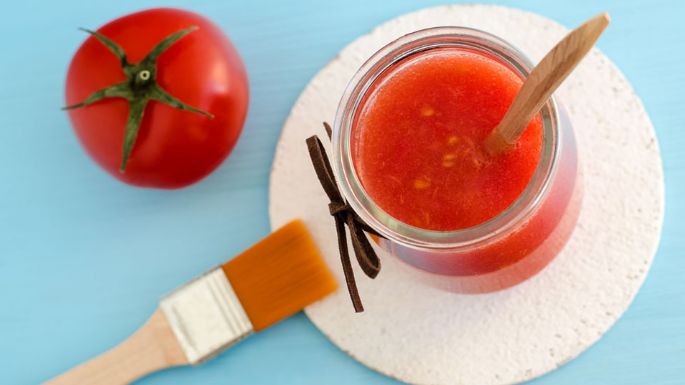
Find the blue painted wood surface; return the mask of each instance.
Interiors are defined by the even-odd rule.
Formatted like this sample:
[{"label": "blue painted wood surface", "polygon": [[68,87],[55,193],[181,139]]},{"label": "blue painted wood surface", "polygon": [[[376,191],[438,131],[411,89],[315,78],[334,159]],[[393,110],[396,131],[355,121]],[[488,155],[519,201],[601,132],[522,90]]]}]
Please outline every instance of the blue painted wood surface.
[{"label": "blue painted wood surface", "polygon": [[[1,5],[3,20],[0,24],[0,256],[0,384],[36,384],[100,352],[125,338],[151,314],[160,296],[200,272],[229,258],[268,232],[267,191],[269,170],[280,128],[296,98],[314,74],[352,40],[392,17],[441,2],[435,1],[269,1],[229,2],[217,0],[186,2],[176,1],[46,2],[8,0]],[[91,162],[79,146],[60,107],[63,103],[63,84],[70,57],[85,37],[76,27],[96,28],[114,17],[160,4],[187,8],[209,16],[229,34],[241,52],[249,72],[252,96],[249,116],[241,140],[231,157],[209,178],[190,188],[174,192],[131,188],[112,179]],[[685,47],[685,2],[628,0],[560,2],[524,0],[496,2],[537,12],[571,27],[601,10],[609,11],[614,21],[598,45],[624,72],[644,101],[656,128],[664,159],[667,205],[663,238],[655,263],[639,296],[621,320],[601,341],[575,361],[533,382],[537,384],[684,384],[685,354],[685,199],[685,110],[683,102]],[[301,313],[241,344],[201,367],[173,369],[146,378],[140,384],[316,384],[397,383],[360,365],[330,343]]]}]

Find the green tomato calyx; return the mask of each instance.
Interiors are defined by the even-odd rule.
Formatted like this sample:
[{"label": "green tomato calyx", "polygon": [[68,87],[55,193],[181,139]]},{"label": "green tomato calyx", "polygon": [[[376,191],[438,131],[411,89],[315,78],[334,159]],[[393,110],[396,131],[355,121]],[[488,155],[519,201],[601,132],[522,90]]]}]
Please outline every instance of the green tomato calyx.
[{"label": "green tomato calyx", "polygon": [[153,100],[169,105],[175,108],[201,114],[213,119],[212,114],[198,109],[180,101],[161,88],[156,81],[156,70],[157,58],[167,49],[177,41],[186,35],[198,29],[197,27],[191,27],[177,32],[170,35],[157,44],[139,63],[129,63],[125,52],[119,45],[98,32],[80,28],[93,36],[110,50],[119,60],[127,80],[107,87],[94,92],[81,102],[62,108],[66,110],[84,107],[107,98],[125,98],[129,104],[129,111],[123,144],[122,155],[119,171],[124,172],[134,145],[147,103]]}]

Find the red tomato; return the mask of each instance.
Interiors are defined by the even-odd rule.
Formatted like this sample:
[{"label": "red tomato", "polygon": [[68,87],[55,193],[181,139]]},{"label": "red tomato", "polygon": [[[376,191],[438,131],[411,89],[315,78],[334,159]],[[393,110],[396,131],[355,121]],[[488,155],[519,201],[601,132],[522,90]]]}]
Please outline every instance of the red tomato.
[{"label": "red tomato", "polygon": [[[76,134],[89,155],[102,167],[116,178],[133,185],[162,188],[180,188],[198,181],[214,170],[230,153],[242,131],[248,104],[248,83],[244,66],[235,48],[218,27],[204,17],[190,12],[174,9],[151,9],[119,18],[100,28],[98,32],[123,48],[129,63],[138,63],[160,42],[171,34],[193,26],[199,28],[178,40],[157,58],[156,83],[177,99],[200,110],[214,114],[213,118],[180,109],[152,100],[146,106],[137,136],[124,170],[120,171],[123,143],[130,103],[121,98],[107,98],[81,108],[68,110]],[[66,105],[79,103],[96,91],[127,80],[120,61],[108,48],[91,35],[76,52],[69,67],[66,84]]]}]

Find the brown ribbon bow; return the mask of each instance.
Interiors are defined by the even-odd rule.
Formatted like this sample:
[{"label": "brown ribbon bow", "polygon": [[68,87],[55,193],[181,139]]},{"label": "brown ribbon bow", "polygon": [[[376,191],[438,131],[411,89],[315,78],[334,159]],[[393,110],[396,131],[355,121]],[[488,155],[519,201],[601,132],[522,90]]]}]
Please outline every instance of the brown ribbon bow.
[{"label": "brown ribbon bow", "polygon": [[[357,288],[348,250],[345,225],[349,228],[353,249],[360,267],[365,274],[372,279],[376,277],[380,270],[380,261],[364,232],[380,237],[380,235],[363,221],[346,202],[339,190],[326,152],[318,136],[314,135],[306,140],[311,160],[318,178],[325,192],[330,199],[329,212],[334,217],[338,240],[339,251],[346,283],[352,303],[356,312],[363,312],[364,308]],[[324,121],[324,126],[330,140],[331,134],[331,127]]]}]

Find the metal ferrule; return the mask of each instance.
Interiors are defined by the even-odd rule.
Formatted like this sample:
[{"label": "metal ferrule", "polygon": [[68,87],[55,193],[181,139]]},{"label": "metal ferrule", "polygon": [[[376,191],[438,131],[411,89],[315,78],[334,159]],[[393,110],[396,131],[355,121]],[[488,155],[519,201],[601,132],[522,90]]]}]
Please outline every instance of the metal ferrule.
[{"label": "metal ferrule", "polygon": [[253,333],[254,329],[249,319],[222,269],[218,267],[197,278],[176,290],[162,299],[160,306],[172,329],[190,364],[198,364],[212,357]]}]

